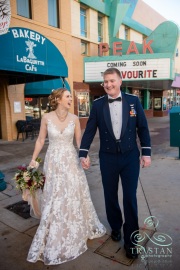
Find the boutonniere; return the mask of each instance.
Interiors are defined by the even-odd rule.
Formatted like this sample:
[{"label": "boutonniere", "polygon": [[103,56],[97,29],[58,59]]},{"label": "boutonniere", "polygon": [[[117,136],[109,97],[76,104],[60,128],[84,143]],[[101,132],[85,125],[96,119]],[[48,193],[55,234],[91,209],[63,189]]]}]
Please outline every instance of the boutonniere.
[{"label": "boutonniere", "polygon": [[136,117],[136,113],[137,115],[135,108],[134,110],[134,105],[130,105],[131,107],[130,113],[130,117]]}]

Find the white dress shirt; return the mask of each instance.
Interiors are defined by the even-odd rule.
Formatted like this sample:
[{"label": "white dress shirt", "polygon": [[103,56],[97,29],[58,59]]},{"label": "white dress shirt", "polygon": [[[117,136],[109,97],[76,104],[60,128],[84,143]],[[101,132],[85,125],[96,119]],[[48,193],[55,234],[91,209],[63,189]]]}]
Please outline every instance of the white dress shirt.
[{"label": "white dress shirt", "polygon": [[[121,135],[122,123],[122,100],[121,102],[119,101],[115,101],[111,103],[109,103],[110,113],[112,125],[113,131],[116,139],[119,140]],[[112,97],[108,95],[109,100],[110,99],[114,99]],[[121,93],[117,96],[122,98]]]}]

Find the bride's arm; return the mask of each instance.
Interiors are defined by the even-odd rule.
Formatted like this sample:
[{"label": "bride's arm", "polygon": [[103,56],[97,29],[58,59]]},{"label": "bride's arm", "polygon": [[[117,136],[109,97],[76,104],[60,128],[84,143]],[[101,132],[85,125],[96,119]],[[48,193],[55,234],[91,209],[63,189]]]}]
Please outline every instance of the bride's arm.
[{"label": "bride's arm", "polygon": [[47,135],[47,124],[46,115],[44,115],[41,120],[41,123],[39,135],[36,141],[34,151],[32,157],[32,159],[29,165],[32,166],[36,165],[35,164],[35,161],[44,145],[45,139]]},{"label": "bride's arm", "polygon": [[[77,116],[75,123],[75,138],[78,149],[80,148],[81,140],[81,135],[82,137],[81,132],[80,122]],[[82,166],[84,169],[88,169],[90,166],[90,159],[88,155],[87,156],[86,158],[81,158],[81,162]]]},{"label": "bride's arm", "polygon": [[81,138],[82,134],[81,136],[81,131],[80,122],[78,118],[79,117],[76,117],[75,122],[75,138],[78,149],[80,148]]}]

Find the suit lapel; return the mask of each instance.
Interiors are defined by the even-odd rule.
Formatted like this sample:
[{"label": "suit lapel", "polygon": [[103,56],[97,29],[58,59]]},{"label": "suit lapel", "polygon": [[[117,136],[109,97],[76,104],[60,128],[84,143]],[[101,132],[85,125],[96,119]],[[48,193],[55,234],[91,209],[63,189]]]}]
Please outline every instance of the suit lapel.
[{"label": "suit lapel", "polygon": [[124,94],[122,92],[122,127],[121,134],[121,138],[123,137],[126,129],[129,117],[129,111],[130,111],[128,102],[127,101]]},{"label": "suit lapel", "polygon": [[108,129],[110,133],[114,140],[115,139],[116,141],[116,138],[115,138],[113,130],[112,125],[110,114],[109,106],[108,101],[108,96],[106,95],[103,106],[103,113],[105,122]]}]

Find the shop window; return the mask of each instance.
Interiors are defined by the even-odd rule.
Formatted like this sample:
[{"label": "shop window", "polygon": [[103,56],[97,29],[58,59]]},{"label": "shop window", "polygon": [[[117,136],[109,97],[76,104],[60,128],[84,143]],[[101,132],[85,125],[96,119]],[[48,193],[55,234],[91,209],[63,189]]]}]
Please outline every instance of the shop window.
[{"label": "shop window", "polygon": [[81,36],[86,37],[87,37],[87,12],[85,8],[81,7],[80,10],[80,28]]},{"label": "shop window", "polygon": [[48,22],[50,26],[57,27],[58,29],[59,25],[59,7],[58,0],[48,0]]},{"label": "shop window", "polygon": [[157,97],[155,98],[154,99],[154,110],[161,111],[162,109],[162,98],[161,97]]},{"label": "shop window", "polygon": [[39,118],[41,118],[42,117],[44,113],[46,113],[50,111],[50,109],[48,101],[48,97],[37,97],[39,98],[33,97],[25,97],[25,111],[26,119]]},{"label": "shop window", "polygon": [[88,55],[88,43],[83,41],[81,41],[81,55],[85,55],[84,56]]},{"label": "shop window", "polygon": [[89,93],[87,92],[80,92],[78,93],[77,93],[78,109],[78,116],[82,118],[83,117],[89,117],[90,112],[89,99]]},{"label": "shop window", "polygon": [[138,97],[143,108],[144,108],[144,92],[138,89],[132,89],[132,94],[137,96]]},{"label": "shop window", "polygon": [[24,17],[31,19],[32,19],[31,6],[31,1],[29,0],[18,0],[16,1],[17,5],[17,14]]},{"label": "shop window", "polygon": [[165,110],[167,110],[167,98],[165,97],[163,97],[162,109]]},{"label": "shop window", "polygon": [[98,14],[98,42],[103,42],[103,16],[100,14]]}]

